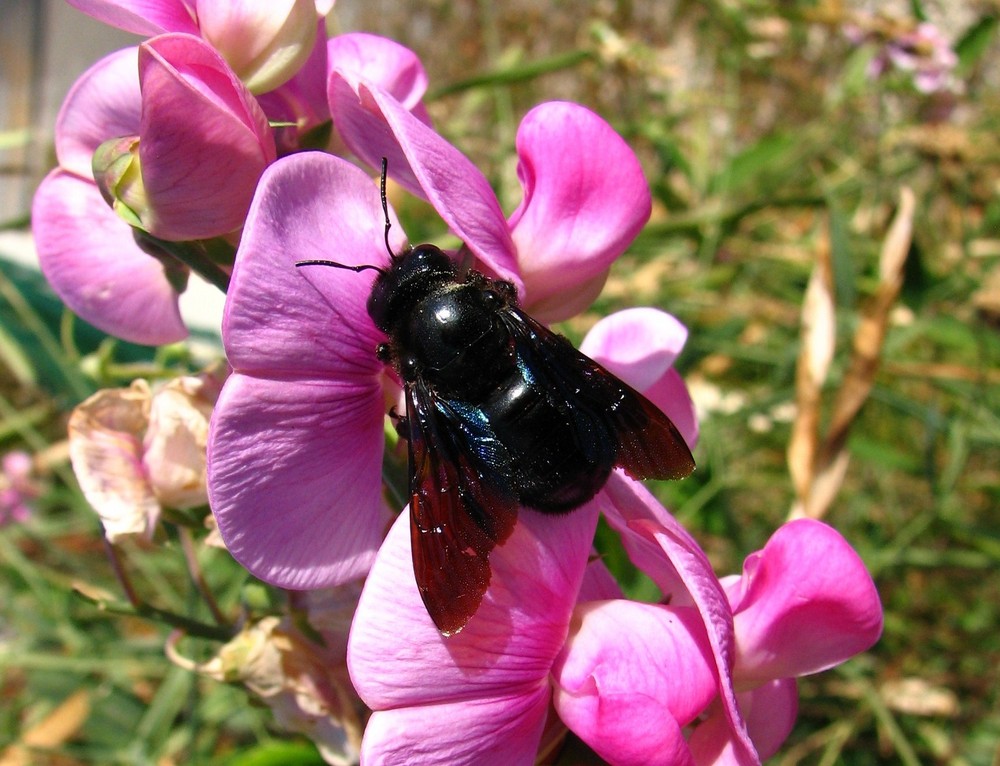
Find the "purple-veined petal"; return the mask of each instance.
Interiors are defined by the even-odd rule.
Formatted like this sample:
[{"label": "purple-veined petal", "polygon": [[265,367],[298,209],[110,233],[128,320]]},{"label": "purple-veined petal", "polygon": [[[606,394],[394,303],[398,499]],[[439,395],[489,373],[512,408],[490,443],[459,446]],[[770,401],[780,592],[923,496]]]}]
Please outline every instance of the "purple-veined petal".
[{"label": "purple-veined petal", "polygon": [[138,48],[132,47],[109,54],[87,69],[74,83],[61,107],[56,121],[55,134],[56,153],[61,167],[89,180],[93,179],[92,158],[95,150],[108,139],[139,135],[141,100],[137,70]]},{"label": "purple-veined petal", "polygon": [[[384,337],[373,325],[365,306],[375,274],[369,271],[359,273],[326,266],[294,266],[298,260],[326,259],[347,265],[368,264],[387,267],[389,259],[383,239],[383,215],[376,181],[340,158],[317,152],[303,152],[282,159],[267,169],[255,195],[239,247],[223,321],[223,337],[229,362],[239,372],[267,377],[318,376],[372,383],[384,367],[375,357],[375,347]],[[390,245],[400,248],[405,236],[390,208]]]},{"label": "purple-veined petal", "polygon": [[348,147],[363,160],[374,167],[379,167],[382,156],[388,159],[388,173],[406,189],[428,200],[453,232],[462,240],[490,274],[511,281],[520,289],[514,247],[502,212],[487,179],[471,161],[390,95],[374,85],[359,80],[351,73],[335,69],[329,80],[329,98],[335,126]]},{"label": "purple-veined petal", "polygon": [[151,36],[167,32],[183,32],[196,34],[198,30],[192,5],[184,0],[66,0],[70,5],[108,25],[139,35]]},{"label": "purple-veined petal", "polygon": [[139,76],[142,93],[142,111],[139,148],[143,182],[150,206],[149,213],[140,215],[146,228],[159,238],[180,240],[207,238],[228,233],[242,226],[257,181],[265,166],[276,159],[276,149],[265,115],[254,98],[221,58],[205,41],[191,35],[169,34],[154,38],[139,46]]},{"label": "purple-veined petal", "polygon": [[401,515],[389,532],[366,582],[351,634],[348,657],[352,680],[361,697],[374,710],[427,706],[472,699],[506,698],[516,694],[534,695],[541,686],[547,688],[550,667],[564,642],[590,550],[596,519],[596,508],[590,503],[568,515],[554,516],[523,509],[512,536],[490,554],[492,582],[477,612],[461,632],[445,639],[437,632],[419,596],[413,575],[408,512]]},{"label": "purple-veined petal", "polygon": [[665,764],[690,763],[690,756],[681,729],[695,719],[716,695],[715,667],[699,615],[691,606],[680,608],[618,600],[582,604],[577,608],[565,648],[553,667],[555,709],[564,722],[602,757],[614,764]]},{"label": "purple-veined petal", "polygon": [[741,688],[750,688],[774,679],[791,678],[820,671],[840,663],[873,645],[882,631],[882,609],[875,586],[861,559],[837,531],[825,524],[811,519],[801,519],[785,524],[776,531],[764,549],[746,558],[740,590],[733,602],[738,657],[736,667],[737,682]]},{"label": "purple-veined petal", "polygon": [[[536,107],[522,119],[515,142],[519,157],[518,174],[524,189],[524,198],[509,220],[518,255],[519,270],[525,283],[525,304],[529,311],[542,302],[551,305],[553,296],[572,295],[580,285],[601,276],[633,240],[647,220],[651,210],[651,196],[637,158],[625,142],[603,119],[584,107],[566,102],[549,102]],[[550,321],[566,318],[569,314],[545,317]]]},{"label": "purple-veined petal", "polygon": [[679,374],[671,368],[686,342],[688,333],[686,327],[670,314],[657,309],[639,307],[616,312],[597,322],[581,343],[580,350],[597,361],[645,395],[665,412],[678,428],[691,448],[696,445],[698,432],[697,421],[693,402]]},{"label": "purple-veined petal", "polygon": [[705,554],[690,535],[655,499],[642,485],[616,470],[609,479],[604,489],[597,497],[603,513],[609,524],[622,535],[624,545],[632,561],[655,581],[675,606],[694,605],[701,616],[714,657],[725,718],[732,733],[736,756],[741,766],[756,766],[760,763],[737,706],[733,680],[735,653],[732,613],[726,596]]},{"label": "purple-veined petal", "polygon": [[[461,700],[424,707],[410,707],[374,712],[368,723],[362,745],[362,762],[376,764],[447,764],[451,766],[530,766],[534,764],[548,709],[549,691],[547,685],[541,684],[526,692],[492,698]],[[433,684],[434,670],[428,669],[427,682]]]},{"label": "purple-veined petal", "polygon": [[387,513],[381,494],[384,404],[379,387],[374,382],[366,387],[328,380],[269,380],[234,374],[228,379],[213,414],[208,449],[208,478],[210,503],[227,548],[254,575],[270,583],[295,590],[339,585],[366,573],[387,525]]},{"label": "purple-veined petal", "polygon": [[35,194],[32,210],[33,233],[43,274],[63,301],[78,315],[103,331],[132,342],[153,345],[175,342],[188,336],[178,309],[178,295],[168,281],[160,262],[140,249],[136,244],[131,227],[116,215],[103,199],[96,185],[58,168],[46,177]]},{"label": "purple-veined petal", "polygon": [[[762,760],[769,758],[775,754],[793,728],[798,708],[798,697],[795,680],[783,679],[737,695],[738,703],[754,743]],[[740,766],[730,729],[720,703],[716,701],[709,709],[707,716],[695,728],[688,741],[697,766]]]}]

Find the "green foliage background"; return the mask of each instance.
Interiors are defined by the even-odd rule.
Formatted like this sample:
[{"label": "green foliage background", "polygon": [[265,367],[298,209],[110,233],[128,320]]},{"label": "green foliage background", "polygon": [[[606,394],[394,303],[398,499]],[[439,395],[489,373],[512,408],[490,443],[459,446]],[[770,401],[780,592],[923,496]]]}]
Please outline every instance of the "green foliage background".
[{"label": "green foliage background", "polygon": [[[828,248],[834,265],[839,341],[828,389],[832,396],[843,373],[858,312],[876,285],[878,253],[902,185],[915,190],[918,213],[902,298],[893,318],[872,395],[852,433],[846,483],[826,517],[858,549],[876,579],[886,610],[885,634],[876,648],[833,671],[802,680],[798,726],[774,763],[983,765],[1000,763],[1000,573],[1000,55],[997,2],[899,3],[891,12],[940,22],[959,53],[956,91],[924,95],[904,75],[868,78],[874,46],[854,46],[844,32],[859,7],[834,0],[663,2],[448,2],[351,4],[344,0],[335,12],[340,28],[391,36],[419,52],[431,75],[430,110],[439,128],[486,171],[508,212],[519,200],[514,142],[518,120],[533,104],[552,99],[579,100],[609,120],[639,152],[656,199],[651,224],[614,270],[593,311],[561,328],[576,341],[600,315],[630,305],[657,305],[677,315],[692,331],[679,367],[688,379],[729,395],[730,406],[704,419],[695,478],[657,489],[709,552],[719,572],[735,572],[786,517],[794,497],[785,462],[803,293],[818,251]],[[82,690],[86,715],[55,750],[27,762],[61,764],[316,763],[311,745],[271,731],[267,712],[251,706],[242,690],[201,680],[169,664],[162,649],[169,626],[127,613],[106,555],[98,523],[57,455],[32,522],[0,530],[0,763],[23,733]],[[67,317],[36,274],[5,265],[0,276],[0,450],[58,451],[69,410],[91,391],[144,375],[167,376],[197,366],[184,348],[148,350],[112,342]],[[148,603],[201,620],[211,619],[186,572],[177,534],[168,530],[154,546],[126,545],[121,557]],[[201,564],[225,610],[266,610],[268,596],[220,551],[204,551]],[[418,202],[400,200],[396,207],[413,241],[441,237],[440,223]],[[608,557],[636,597],[650,596],[649,585],[609,550]],[[191,649],[208,657],[215,644],[206,640]]]}]

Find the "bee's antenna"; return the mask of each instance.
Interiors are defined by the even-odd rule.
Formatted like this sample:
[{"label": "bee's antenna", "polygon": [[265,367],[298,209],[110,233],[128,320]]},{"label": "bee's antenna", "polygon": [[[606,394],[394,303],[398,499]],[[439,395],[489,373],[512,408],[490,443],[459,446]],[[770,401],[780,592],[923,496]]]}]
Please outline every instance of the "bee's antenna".
[{"label": "bee's antenna", "polygon": [[317,265],[327,266],[349,270],[359,273],[365,270],[374,270],[383,275],[386,271],[381,267],[369,264],[355,265],[348,265],[328,260],[318,259],[311,260],[297,261],[294,265],[298,267]]},{"label": "bee's antenna", "polygon": [[[388,209],[386,186],[388,158],[383,157],[381,161],[381,174],[380,183],[381,203],[385,221],[384,238],[386,249],[391,258],[395,258],[389,243],[388,237],[391,226]],[[312,259],[294,262],[296,267],[319,265],[350,270],[356,272],[367,270],[373,270],[381,274],[387,273],[382,267],[368,264],[356,265],[349,265],[322,259]]]},{"label": "bee's antenna", "polygon": [[394,255],[388,239],[391,224],[388,212],[387,194],[386,190],[388,161],[386,157],[382,157],[381,162],[381,170],[380,185],[381,201],[385,224],[384,233],[384,238],[386,249],[391,259]]}]

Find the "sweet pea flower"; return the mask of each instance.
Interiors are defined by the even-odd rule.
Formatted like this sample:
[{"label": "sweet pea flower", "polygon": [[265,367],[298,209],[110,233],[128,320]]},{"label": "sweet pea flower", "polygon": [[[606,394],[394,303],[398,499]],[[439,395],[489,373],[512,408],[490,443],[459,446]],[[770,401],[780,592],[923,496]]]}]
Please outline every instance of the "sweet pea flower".
[{"label": "sweet pea flower", "polygon": [[250,92],[211,47],[197,36],[166,33],[139,45],[139,74],[142,102],[139,137],[142,182],[148,202],[145,210],[135,211],[144,228],[158,238],[177,241],[203,239],[228,234],[242,227],[257,180],[265,167],[277,157],[274,141],[266,116]]},{"label": "sweet pea flower", "polygon": [[44,178],[35,195],[32,207],[32,224],[41,270],[57,294],[76,314],[105,332],[133,342],[154,345],[177,341],[188,335],[178,310],[178,293],[183,287],[187,272],[165,264],[137,243],[132,227],[110,209],[94,180],[91,164],[96,149],[110,138],[139,135],[141,112],[141,97],[137,75],[138,49],[130,48],[106,56],[87,70],[73,85],[57,116],[54,146],[59,165]]},{"label": "sweet pea flower", "polygon": [[650,194],[638,160],[621,137],[600,117],[580,105],[555,101],[539,105],[524,117],[517,133],[518,173],[525,194],[518,208],[506,220],[486,179],[471,162],[407,109],[405,101],[354,72],[344,71],[333,64],[329,85],[330,106],[336,128],[350,149],[372,167],[388,157],[388,173],[406,189],[430,202],[480,263],[480,268],[515,283],[524,308],[545,323],[569,318],[590,304],[602,288],[610,265],[638,234],[652,210]]},{"label": "sweet pea flower", "polygon": [[[369,574],[352,631],[348,659],[354,685],[373,712],[361,753],[370,762],[533,763],[538,753],[556,745],[567,726],[579,735],[600,730],[603,741],[587,740],[610,763],[683,763],[687,747],[682,732],[718,694],[717,663],[700,608],[693,601],[682,607],[628,603],[600,561],[586,558],[597,510],[619,514],[615,507],[624,497],[634,515],[650,514],[625,490],[609,491],[617,485],[634,486],[633,480],[615,472],[604,491],[584,507],[559,517],[522,509],[514,535],[491,554],[491,584],[479,609],[461,633],[444,639],[436,631],[418,595],[412,569],[405,511],[386,539]],[[582,345],[597,352],[603,363],[622,372],[632,385],[652,391],[671,377],[670,365],[686,338],[686,330],[672,317],[660,311],[637,309],[607,318],[593,328]],[[690,582],[724,619],[710,628],[717,644],[731,643],[731,624],[722,591],[698,546],[672,522],[682,556],[677,556],[678,583]],[[633,700],[646,700],[651,718],[632,712],[616,721],[600,714],[591,687],[620,682]],[[614,646],[660,662],[640,669],[616,656]],[[619,666],[635,672],[626,679],[615,672]],[[560,718],[545,717],[553,702]],[[659,505],[657,519],[670,517]],[[647,492],[642,501],[656,505]],[[651,748],[660,759],[647,759]],[[685,395],[681,410],[691,405]]]},{"label": "sweet pea flower", "polygon": [[[312,152],[284,157],[265,173],[250,211],[236,261],[223,324],[224,344],[235,373],[227,384],[214,417],[209,449],[211,503],[230,552],[259,578],[287,588],[315,588],[342,582],[367,572],[384,532],[386,518],[380,480],[386,403],[399,395],[373,351],[385,337],[373,325],[365,307],[373,276],[330,267],[295,268],[296,261],[326,258],[347,265],[387,266],[380,198],[370,178],[337,158]],[[394,114],[424,130],[425,144],[411,146],[412,167],[435,188],[477,188],[486,182],[479,170],[396,101],[386,96]],[[472,235],[482,244],[490,231],[509,243],[510,237],[494,196],[480,192],[458,212],[438,208],[446,221],[456,221],[457,234]],[[490,273],[504,273],[507,250],[480,248],[479,260]],[[398,253],[406,240],[394,220],[389,245]],[[447,191],[438,201],[461,199]],[[601,224],[591,221],[585,228],[597,231]]]},{"label": "sweet pea flower", "polygon": [[306,61],[314,44],[317,20],[328,13],[333,5],[332,0],[236,0],[226,2],[186,0],[69,0],[71,5],[102,22],[139,35],[154,36],[177,31],[202,37],[218,51],[252,92],[261,93],[272,90],[290,79]]},{"label": "sweet pea flower", "polygon": [[34,461],[31,455],[21,450],[15,450],[5,453],[0,460],[0,528],[10,524],[26,522],[32,515],[33,502],[43,493],[41,487],[33,476],[35,472]]},{"label": "sweet pea flower", "polygon": [[[742,575],[723,579],[733,614],[736,648],[733,676],[750,733],[763,759],[775,753],[791,730],[798,709],[795,678],[828,669],[871,647],[881,635],[883,619],[878,592],[860,557],[835,529],[814,519],[799,519],[780,526],[762,550],[746,558]],[[721,724],[715,705],[690,737],[698,766],[733,764],[730,735]]]},{"label": "sweet pea flower", "polygon": [[[597,512],[618,513],[616,505],[630,504],[629,516],[642,517],[655,502],[623,474],[614,473],[605,490],[584,507],[559,517],[523,509],[512,537],[491,554],[492,581],[479,610],[459,635],[441,638],[423,607],[413,576],[407,514],[401,515],[385,540],[366,581],[348,646],[348,664],[357,693],[374,710],[362,744],[362,759],[371,762],[423,762],[467,764],[533,764],[541,747],[552,747],[560,729],[568,726],[610,764],[693,764],[684,732],[719,694],[718,667],[729,667],[719,646],[731,653],[732,621],[722,590],[702,552],[675,522],[660,531],[672,539],[660,551],[669,550],[679,583],[690,583],[695,595],[682,588],[675,591],[681,606],[640,604],[624,600],[603,569],[587,562]],[[748,741],[739,764],[759,764]]]},{"label": "sweet pea flower", "polygon": [[177,634],[166,645],[167,656],[177,665],[218,681],[241,684],[272,711],[275,723],[281,730],[303,734],[313,742],[326,762],[335,766],[349,766],[358,762],[364,707],[351,685],[346,666],[347,637],[361,590],[361,583],[356,581],[335,588],[299,593],[290,593],[287,613],[281,616],[271,615],[247,625],[207,662],[195,662],[180,653]]},{"label": "sweet pea flower", "polygon": [[[794,521],[779,529],[762,551],[747,557],[743,577],[724,579],[725,601],[719,602],[720,584],[685,576],[677,566],[693,548],[652,503],[643,501],[641,488],[609,481],[608,494],[613,504],[602,509],[612,526],[621,532],[630,556],[669,596],[669,605],[656,608],[683,611],[693,602],[701,615],[718,615],[704,624],[719,675],[719,696],[698,712],[682,746],[672,725],[641,737],[629,732],[628,721],[645,733],[648,720],[676,722],[675,711],[651,693],[636,695],[634,677],[644,677],[643,688],[662,689],[664,683],[656,675],[656,655],[670,658],[674,649],[661,633],[645,634],[624,628],[609,638],[585,626],[574,640],[587,648],[587,659],[595,669],[591,674],[561,670],[557,677],[575,693],[568,703],[557,693],[556,710],[565,718],[584,711],[573,730],[606,758],[624,743],[628,758],[610,757],[612,763],[692,763],[699,766],[755,763],[774,754],[791,730],[798,709],[794,677],[827,669],[872,646],[881,631],[881,608],[872,581],[857,555],[833,528],[811,520]],[[617,619],[620,626],[628,625],[628,611]],[[677,760],[660,760],[668,752]],[[687,586],[678,588],[678,574]]]}]

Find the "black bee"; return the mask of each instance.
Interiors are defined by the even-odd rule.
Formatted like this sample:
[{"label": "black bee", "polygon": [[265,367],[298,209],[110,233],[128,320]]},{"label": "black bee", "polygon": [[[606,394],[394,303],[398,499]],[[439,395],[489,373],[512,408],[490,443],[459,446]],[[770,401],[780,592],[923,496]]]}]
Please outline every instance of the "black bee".
[{"label": "black bee", "polygon": [[[616,465],[637,479],[679,479],[695,469],[691,452],[671,420],[646,398],[519,308],[513,284],[471,270],[462,275],[453,261],[435,245],[423,244],[391,256],[390,268],[346,266],[328,261],[303,261],[295,265],[324,265],[379,272],[367,301],[368,315],[389,339],[375,350],[378,358],[393,367],[405,385],[406,415],[396,423],[401,436],[408,440],[412,551],[415,579],[427,611],[442,635],[458,633],[475,613],[490,582],[489,553],[511,535],[520,505],[546,513],[566,513],[586,503],[602,488]],[[382,192],[385,207],[385,169],[383,165]],[[390,221],[386,209],[386,246]]]}]

